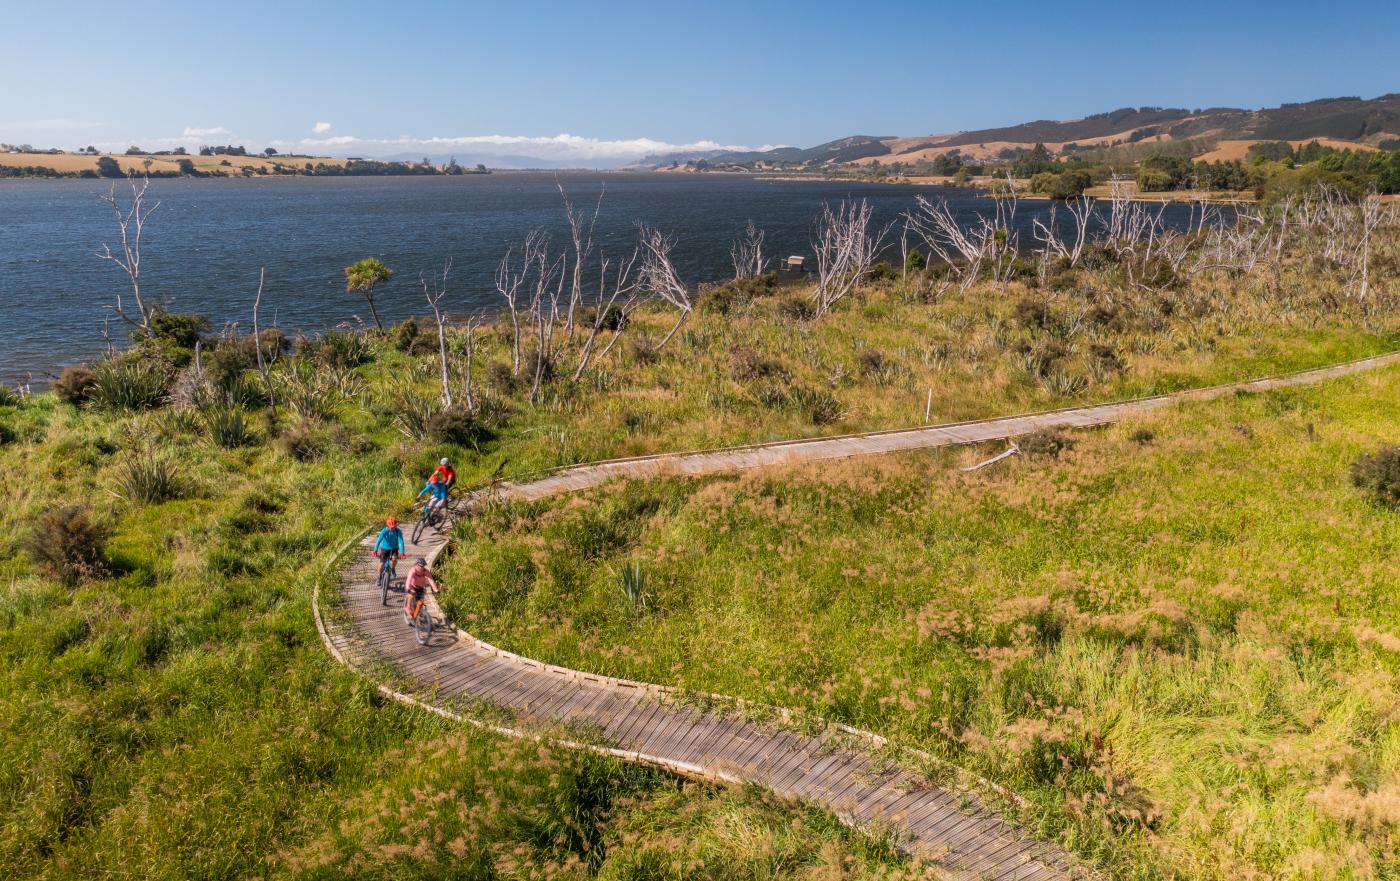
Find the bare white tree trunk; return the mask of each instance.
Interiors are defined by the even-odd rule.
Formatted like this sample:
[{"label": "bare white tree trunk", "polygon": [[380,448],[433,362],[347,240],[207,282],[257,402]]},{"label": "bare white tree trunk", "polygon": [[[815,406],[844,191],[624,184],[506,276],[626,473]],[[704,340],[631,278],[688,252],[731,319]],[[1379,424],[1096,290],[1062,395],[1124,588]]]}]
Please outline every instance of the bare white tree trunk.
[{"label": "bare white tree trunk", "polygon": [[[640,253],[635,249],[628,259],[620,264],[610,287],[608,281],[609,260],[603,260],[600,270],[599,295],[593,323],[580,351],[579,358],[572,380],[577,382],[589,364],[597,338],[613,309],[620,308],[621,312],[617,319],[618,325],[613,331],[613,338],[603,352],[604,356],[611,349],[612,345],[625,329],[628,316],[636,295],[637,285],[633,278],[633,269]],[[620,298],[624,301],[621,307],[616,306]]]},{"label": "bare white tree trunk", "polygon": [[842,201],[834,212],[828,203],[817,218],[812,244],[817,266],[817,284],[813,297],[818,316],[828,313],[833,306],[848,295],[867,274],[890,227],[873,234],[870,229],[872,210],[866,199]]},{"label": "bare white tree trunk", "polygon": [[442,307],[442,301],[448,291],[448,280],[452,262],[451,258],[446,258],[440,276],[427,277],[420,275],[420,280],[428,303],[432,309],[436,326],[439,345],[439,361],[443,408],[452,408],[454,402],[451,389],[450,374],[446,330],[448,314]]},{"label": "bare white tree trunk", "polygon": [[654,349],[658,351],[670,341],[693,310],[693,302],[688,290],[679,277],[671,257],[671,251],[675,243],[675,239],[653,228],[643,226],[639,228],[641,256],[640,283],[643,290],[676,308],[679,314],[673,326]]},{"label": "bare white tree trunk", "polygon": [[540,256],[548,250],[548,240],[542,230],[533,230],[526,235],[520,254],[520,264],[517,271],[514,261],[514,248],[508,248],[497,269],[495,283],[497,291],[506,302],[512,323],[512,363],[513,375],[519,376],[522,364],[522,336],[520,292],[530,274],[540,262]]},{"label": "bare white tree trunk", "polygon": [[764,254],[764,245],[765,233],[757,228],[751,220],[747,223],[743,237],[734,241],[731,247],[730,253],[735,272],[734,279],[739,280],[761,276],[767,269],[768,259]]},{"label": "bare white tree trunk", "polygon": [[[271,378],[269,360],[264,356],[260,325],[260,307],[264,292],[265,284],[265,267],[260,269],[258,286],[252,309],[252,324],[254,345],[257,367],[265,386],[268,397],[274,423],[277,419],[277,406],[275,388]],[[274,351],[273,358],[277,357]]]},{"label": "bare white tree trunk", "polygon": [[118,266],[127,275],[139,318],[128,315],[119,293],[112,309],[117,316],[127,323],[148,332],[153,308],[146,305],[141,288],[141,241],[146,221],[159,206],[160,202],[147,206],[145,200],[150,178],[143,178],[139,185],[131,178],[132,197],[128,207],[124,210],[119,201],[114,183],[107,195],[99,198],[112,208],[119,229],[121,253],[116,255],[105,242],[97,256]]}]

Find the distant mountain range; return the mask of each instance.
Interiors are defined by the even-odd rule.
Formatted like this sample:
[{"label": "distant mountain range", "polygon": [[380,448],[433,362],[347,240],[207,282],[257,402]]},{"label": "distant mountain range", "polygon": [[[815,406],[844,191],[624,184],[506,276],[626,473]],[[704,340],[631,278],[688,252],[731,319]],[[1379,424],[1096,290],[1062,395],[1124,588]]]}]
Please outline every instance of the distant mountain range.
[{"label": "distant mountain range", "polygon": [[1354,97],[1330,98],[1263,109],[1216,108],[1200,109],[1142,107],[1121,109],[1072,120],[1040,120],[999,128],[912,137],[854,135],[809,148],[784,147],[755,152],[715,152],[648,157],[628,167],[642,169],[695,168],[785,169],[916,162],[954,151],[974,159],[993,159],[1003,154],[1043,143],[1053,152],[1149,142],[1201,141],[1203,153],[1211,142],[1247,143],[1278,140],[1295,141],[1318,139],[1331,143],[1395,149],[1400,146],[1400,92],[1369,99]]}]

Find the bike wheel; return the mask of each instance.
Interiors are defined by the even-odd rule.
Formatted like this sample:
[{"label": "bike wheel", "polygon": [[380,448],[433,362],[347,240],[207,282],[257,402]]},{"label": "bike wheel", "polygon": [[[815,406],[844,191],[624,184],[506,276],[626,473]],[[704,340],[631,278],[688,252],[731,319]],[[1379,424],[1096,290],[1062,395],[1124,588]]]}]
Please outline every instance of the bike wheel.
[{"label": "bike wheel", "polygon": [[426,523],[428,519],[428,515],[425,513],[416,523],[414,527],[411,540],[415,545],[419,542]]},{"label": "bike wheel", "polygon": [[433,624],[431,616],[425,603],[421,608],[415,624],[415,629],[417,640],[420,645],[425,645],[430,641],[433,629]]},{"label": "bike wheel", "polygon": [[379,584],[381,592],[381,605],[387,606],[390,582],[389,569],[387,565],[380,566],[379,580]]}]

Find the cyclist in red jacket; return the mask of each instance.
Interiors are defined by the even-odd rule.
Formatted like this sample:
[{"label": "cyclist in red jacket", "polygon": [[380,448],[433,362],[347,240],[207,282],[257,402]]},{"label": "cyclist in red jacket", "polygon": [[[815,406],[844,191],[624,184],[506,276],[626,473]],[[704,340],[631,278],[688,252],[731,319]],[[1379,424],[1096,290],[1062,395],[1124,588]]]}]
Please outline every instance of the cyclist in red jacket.
[{"label": "cyclist in red jacket", "polygon": [[449,491],[455,483],[456,477],[455,471],[450,464],[448,458],[444,457],[440,461],[439,465],[431,476],[440,477]]}]

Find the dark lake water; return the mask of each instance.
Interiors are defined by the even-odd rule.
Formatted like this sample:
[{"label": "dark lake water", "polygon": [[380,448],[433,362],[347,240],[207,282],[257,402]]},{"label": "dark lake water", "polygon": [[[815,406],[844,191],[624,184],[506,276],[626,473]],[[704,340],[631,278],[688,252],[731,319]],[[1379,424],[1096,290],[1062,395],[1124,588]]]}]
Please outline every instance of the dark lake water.
[{"label": "dark lake water", "polygon": [[[399,274],[377,291],[376,302],[385,321],[426,312],[417,278],[454,259],[452,309],[458,314],[497,306],[491,278],[505,247],[536,226],[549,229],[557,246],[566,243],[563,213],[553,174],[521,172],[478,176],[415,178],[281,178],[242,180],[153,180],[149,195],[161,202],[145,230],[142,291],[173,311],[206,313],[218,327],[231,320],[247,325],[259,267],[268,269],[263,319],[290,332],[317,332],[367,314],[363,298],[345,294],[342,268],[363,257],[377,256]],[[31,376],[41,382],[61,366],[102,352],[102,328],[108,305],[127,285],[118,267],[94,257],[103,242],[117,242],[112,212],[97,199],[110,185],[97,180],[0,181],[0,380],[11,383]],[[970,220],[995,206],[972,190],[816,181],[764,181],[745,177],[563,173],[557,178],[580,205],[590,205],[606,190],[596,232],[600,251],[615,254],[630,251],[638,221],[676,234],[676,263],[687,283],[719,280],[730,274],[729,245],[750,219],[767,232],[767,248],[775,257],[810,253],[811,224],[823,203],[850,197],[869,198],[881,225],[913,205],[917,192],[940,196]],[[1044,202],[1020,204],[1021,240],[1029,244],[1032,219],[1048,210]],[[1190,208],[1169,205],[1168,223],[1186,224]]]}]

